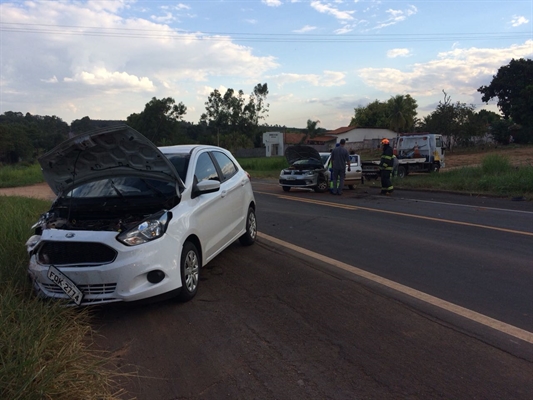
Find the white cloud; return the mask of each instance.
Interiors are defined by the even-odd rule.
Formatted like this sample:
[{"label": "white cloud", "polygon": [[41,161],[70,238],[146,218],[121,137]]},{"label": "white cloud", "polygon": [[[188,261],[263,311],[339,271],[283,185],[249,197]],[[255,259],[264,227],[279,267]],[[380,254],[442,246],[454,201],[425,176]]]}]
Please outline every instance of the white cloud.
[{"label": "white cloud", "polygon": [[134,91],[144,91],[151,92],[155,89],[152,81],[146,77],[139,77],[123,72],[111,72],[103,68],[97,68],[92,71],[82,71],[78,73],[72,78],[64,78],[65,82],[71,83],[71,82],[84,84],[92,86],[100,86],[106,90],[110,90],[120,88],[127,88]]},{"label": "white cloud", "polygon": [[403,57],[407,57],[411,55],[410,51],[409,49],[401,48],[395,48],[397,49],[392,49],[387,52],[387,57],[390,58]]},{"label": "white cloud", "polygon": [[293,32],[298,33],[303,33],[312,31],[318,29],[314,26],[306,25],[305,26],[297,30],[293,30]]},{"label": "white cloud", "polygon": [[521,25],[523,25],[529,23],[529,21],[526,17],[522,16],[513,16],[512,21],[511,19],[511,24],[513,27],[517,27]]},{"label": "white cloud", "polygon": [[324,71],[323,75],[313,74],[306,74],[284,73],[270,77],[278,86],[282,86],[299,82],[305,82],[313,86],[322,87],[342,86],[346,84],[345,80],[346,74],[342,72],[334,71]]},{"label": "white cloud", "polygon": [[272,7],[277,7],[281,5],[283,3],[279,0],[261,0],[263,4],[267,4],[265,5]]},{"label": "white cloud", "polygon": [[390,68],[364,68],[358,71],[359,75],[367,85],[386,93],[408,93],[414,96],[428,96],[437,94],[444,90],[474,96],[479,86],[490,83],[492,77],[502,65],[508,64],[512,58],[532,57],[533,53],[533,40],[528,40],[524,44],[502,49],[478,48],[456,49],[438,54],[438,58],[426,63],[416,63],[407,71]]},{"label": "white cloud", "polygon": [[57,77],[55,75],[51,78],[47,79],[41,79],[42,82],[49,83],[57,83],[58,81]]},{"label": "white cloud", "polygon": [[353,15],[354,11],[342,11],[338,9],[327,4],[324,4],[320,1],[311,1],[310,5],[318,12],[328,14],[333,16],[337,19],[342,20],[353,20],[352,13]]},{"label": "white cloud", "polygon": [[[128,6],[130,2],[108,1],[93,1],[80,6],[77,2],[34,1],[22,4],[2,3],[0,7],[3,22],[33,24],[27,25],[24,33],[2,31],[2,55],[0,62],[2,85],[0,100],[0,112],[22,108],[32,113],[58,115],[75,110],[83,112],[81,116],[126,118],[129,113],[142,110],[148,97],[174,97],[188,92],[194,93],[196,84],[211,79],[222,79],[242,83],[245,89],[249,82],[256,84],[264,73],[279,66],[273,56],[256,56],[252,48],[232,42],[230,37],[201,34],[182,34],[168,26],[147,19],[122,17],[111,11]],[[50,102],[50,84],[54,85],[54,102]],[[113,94],[101,99],[102,93]],[[45,30],[40,24],[48,25]]]},{"label": "white cloud", "polygon": [[411,5],[405,10],[396,10],[390,9],[385,12],[390,16],[386,20],[382,22],[377,26],[373,29],[379,29],[399,23],[405,21],[409,17],[416,14],[418,10],[415,6]]},{"label": "white cloud", "polygon": [[175,18],[171,12],[166,12],[165,15],[159,16],[152,15],[150,18],[155,22],[160,23],[169,23],[175,20]]}]

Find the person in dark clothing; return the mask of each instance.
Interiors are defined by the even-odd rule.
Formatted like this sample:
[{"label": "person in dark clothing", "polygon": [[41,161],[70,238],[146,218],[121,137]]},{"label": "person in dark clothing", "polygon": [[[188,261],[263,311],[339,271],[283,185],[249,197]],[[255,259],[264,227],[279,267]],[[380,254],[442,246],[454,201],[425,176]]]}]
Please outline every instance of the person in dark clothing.
[{"label": "person in dark clothing", "polygon": [[349,172],[351,171],[349,154],[345,147],[345,140],[341,138],[340,145],[332,150],[331,154],[332,172],[331,177],[333,184],[331,194],[341,195],[343,190],[346,170],[346,166]]},{"label": "person in dark clothing", "polygon": [[393,154],[393,150],[390,145],[389,140],[385,138],[381,141],[383,151],[381,157],[380,162],[381,190],[381,194],[386,195],[391,195],[394,189],[391,179],[391,175],[393,170],[394,162],[395,155]]}]

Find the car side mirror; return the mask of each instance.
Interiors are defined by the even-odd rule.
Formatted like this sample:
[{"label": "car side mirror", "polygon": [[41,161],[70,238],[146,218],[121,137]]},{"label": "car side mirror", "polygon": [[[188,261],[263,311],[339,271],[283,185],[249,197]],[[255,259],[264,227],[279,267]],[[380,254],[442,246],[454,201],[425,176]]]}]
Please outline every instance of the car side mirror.
[{"label": "car side mirror", "polygon": [[220,190],[220,182],[216,180],[204,180],[194,185],[192,190],[191,197],[191,198],[195,198],[203,194],[211,193],[216,192]]}]

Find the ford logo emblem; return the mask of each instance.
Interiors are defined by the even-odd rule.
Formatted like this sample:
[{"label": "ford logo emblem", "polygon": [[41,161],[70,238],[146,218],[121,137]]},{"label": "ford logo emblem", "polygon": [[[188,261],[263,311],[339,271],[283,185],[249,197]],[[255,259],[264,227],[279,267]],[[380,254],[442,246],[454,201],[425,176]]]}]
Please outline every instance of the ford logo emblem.
[{"label": "ford logo emblem", "polygon": [[76,234],[71,232],[69,233],[68,233],[64,236],[67,238],[73,238],[75,235]]}]

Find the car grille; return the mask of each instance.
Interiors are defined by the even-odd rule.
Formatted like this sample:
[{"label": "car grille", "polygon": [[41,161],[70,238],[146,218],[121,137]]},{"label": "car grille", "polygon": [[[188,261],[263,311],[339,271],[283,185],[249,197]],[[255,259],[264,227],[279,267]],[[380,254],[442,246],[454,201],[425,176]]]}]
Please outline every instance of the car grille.
[{"label": "car grille", "polygon": [[[76,285],[85,295],[101,295],[110,294],[114,292],[118,283],[106,283],[104,284],[82,285]],[[57,294],[64,294],[63,290],[58,286],[54,284],[50,283],[41,283],[43,289],[50,293]]]},{"label": "car grille", "polygon": [[283,173],[285,175],[303,175],[308,174],[309,171],[307,170],[284,170]]},{"label": "car grille", "polygon": [[309,183],[304,180],[300,179],[287,180],[281,179],[279,180],[280,184],[285,185],[295,185],[293,186],[302,185],[306,185]]},{"label": "car grille", "polygon": [[59,265],[90,266],[105,264],[113,262],[117,256],[117,252],[110,247],[101,243],[85,242],[55,242],[50,241],[44,242],[38,251],[37,258],[41,264]]}]

